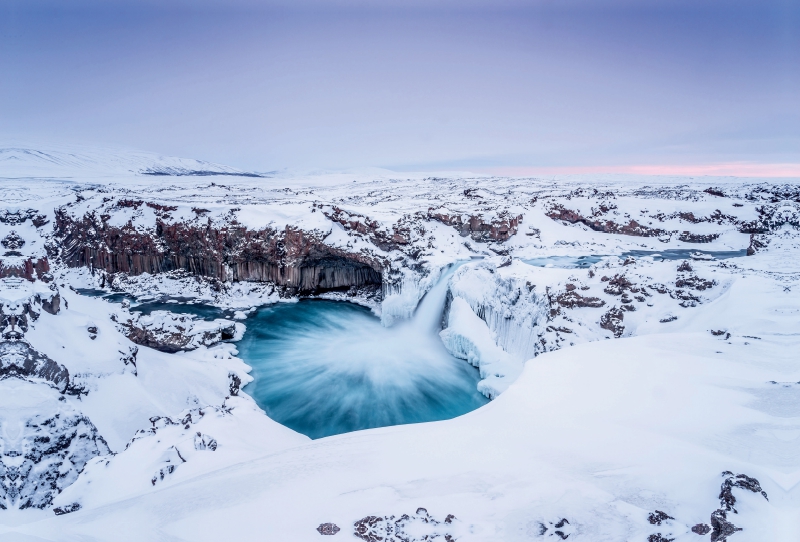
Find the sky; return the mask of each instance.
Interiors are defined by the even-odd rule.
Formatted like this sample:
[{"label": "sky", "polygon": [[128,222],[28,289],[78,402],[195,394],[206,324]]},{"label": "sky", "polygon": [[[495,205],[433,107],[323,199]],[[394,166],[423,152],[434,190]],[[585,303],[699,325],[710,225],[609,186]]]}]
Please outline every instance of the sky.
[{"label": "sky", "polygon": [[221,0],[0,0],[0,142],[103,144],[202,159],[251,170],[381,167],[398,170],[466,170],[520,174],[535,172],[617,172],[800,175],[800,2],[793,0],[647,0],[463,0],[299,0],[291,1]]}]

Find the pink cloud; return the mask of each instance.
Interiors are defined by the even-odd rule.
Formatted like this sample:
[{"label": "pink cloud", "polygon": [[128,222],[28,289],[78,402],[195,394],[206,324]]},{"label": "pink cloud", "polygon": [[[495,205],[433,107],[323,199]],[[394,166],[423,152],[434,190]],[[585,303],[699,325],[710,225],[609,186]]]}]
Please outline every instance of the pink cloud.
[{"label": "pink cloud", "polygon": [[572,167],[568,166],[550,167],[504,167],[480,168],[478,172],[507,176],[525,176],[575,174],[607,174],[611,173],[651,175],[686,176],[723,176],[746,177],[796,177],[800,178],[800,163],[780,163],[764,164],[740,162],[697,165],[632,165],[610,166],[580,166]]}]

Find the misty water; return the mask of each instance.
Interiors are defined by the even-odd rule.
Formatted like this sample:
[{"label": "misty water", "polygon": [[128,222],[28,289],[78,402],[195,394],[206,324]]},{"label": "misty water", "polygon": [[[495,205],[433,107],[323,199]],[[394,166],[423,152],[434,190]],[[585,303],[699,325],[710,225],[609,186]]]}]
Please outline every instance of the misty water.
[{"label": "misty water", "polygon": [[[450,419],[474,410],[489,401],[477,391],[479,371],[466,362],[449,355],[438,335],[447,289],[447,281],[454,270],[455,265],[423,299],[412,319],[387,327],[368,309],[351,303],[325,300],[303,300],[293,303],[280,303],[261,307],[244,321],[247,328],[243,338],[236,345],[241,359],[251,366],[254,380],[243,388],[272,419],[313,439],[368,428]],[[131,310],[148,314],[156,309],[193,315],[206,319],[223,318],[230,315],[229,311],[179,298],[163,298],[139,301],[126,294],[110,294],[102,290],[83,289],[78,292],[118,303],[126,299],[131,302]]]},{"label": "misty water", "polygon": [[255,380],[244,388],[273,419],[301,433],[316,438],[362,429],[452,418],[476,409],[488,401],[477,391],[478,371],[466,362],[452,357],[445,349],[438,335],[411,322],[403,322],[387,329],[368,309],[345,302],[307,300],[296,303],[274,305],[262,308],[246,321],[247,331],[237,346],[241,358],[253,368],[251,374]]}]

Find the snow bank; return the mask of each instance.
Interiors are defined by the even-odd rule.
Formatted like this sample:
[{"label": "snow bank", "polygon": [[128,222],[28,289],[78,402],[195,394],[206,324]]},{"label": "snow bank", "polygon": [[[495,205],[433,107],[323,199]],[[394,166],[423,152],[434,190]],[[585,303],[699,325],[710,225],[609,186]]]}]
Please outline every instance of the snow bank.
[{"label": "snow bank", "polygon": [[495,336],[487,326],[485,322],[475,315],[468,303],[459,296],[452,300],[447,317],[447,328],[440,332],[440,336],[448,351],[454,356],[467,361],[480,369],[481,380],[478,385],[478,390],[490,399],[494,399],[513,382],[522,370],[522,362],[507,353],[495,343]]},{"label": "snow bank", "polygon": [[[517,360],[523,361],[532,357],[541,350],[538,336],[547,320],[548,302],[541,292],[545,291],[542,285],[531,282],[532,278],[523,274],[524,268],[516,264],[509,268],[498,268],[494,262],[486,261],[465,266],[456,271],[451,281],[450,291],[453,298],[460,298],[467,302],[474,313],[482,319],[494,335],[497,344]],[[542,282],[553,279],[548,275],[544,275]]]}]

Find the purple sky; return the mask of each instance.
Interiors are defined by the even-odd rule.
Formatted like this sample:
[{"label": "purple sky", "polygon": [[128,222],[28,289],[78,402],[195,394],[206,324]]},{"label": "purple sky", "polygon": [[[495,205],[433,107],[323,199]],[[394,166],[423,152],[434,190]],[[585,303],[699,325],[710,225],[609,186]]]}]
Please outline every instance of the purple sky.
[{"label": "purple sky", "polygon": [[0,140],[115,145],[210,160],[250,169],[383,166],[398,169],[549,170],[607,170],[659,166],[671,167],[781,164],[800,165],[800,3],[793,1],[722,2],[516,1],[501,2],[401,1],[193,2],[60,2],[0,0]]}]

